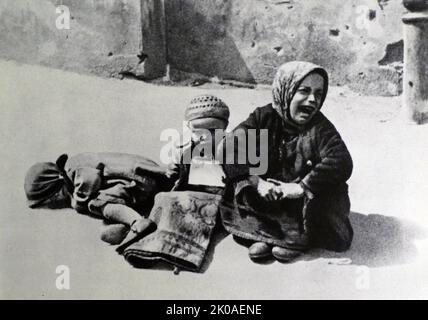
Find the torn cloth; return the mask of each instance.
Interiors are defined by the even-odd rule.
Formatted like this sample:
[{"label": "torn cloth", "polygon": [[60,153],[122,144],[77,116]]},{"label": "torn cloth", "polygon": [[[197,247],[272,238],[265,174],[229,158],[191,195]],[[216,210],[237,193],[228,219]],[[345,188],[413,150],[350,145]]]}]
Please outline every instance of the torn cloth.
[{"label": "torn cloth", "polygon": [[157,224],[157,230],[125,249],[123,253],[126,260],[133,264],[141,264],[152,261],[161,260],[173,265],[192,271],[199,271],[202,265],[209,246],[212,234],[217,220],[221,198],[221,194],[212,194],[204,192],[188,191],[181,191],[177,192],[162,192],[156,195],[155,202],[149,218]]}]

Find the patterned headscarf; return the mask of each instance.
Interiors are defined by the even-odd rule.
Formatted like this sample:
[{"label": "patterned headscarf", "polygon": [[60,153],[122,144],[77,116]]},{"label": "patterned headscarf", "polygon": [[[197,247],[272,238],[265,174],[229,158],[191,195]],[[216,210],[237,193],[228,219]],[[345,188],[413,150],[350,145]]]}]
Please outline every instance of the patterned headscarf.
[{"label": "patterned headscarf", "polygon": [[320,105],[322,106],[327,94],[328,88],[328,75],[325,69],[313,63],[301,61],[291,61],[280,66],[277,72],[272,85],[273,107],[285,122],[294,124],[294,126],[299,126],[293,122],[290,116],[289,106],[295,94],[301,83],[308,74],[315,72],[321,75],[324,79],[324,87],[323,94]]}]

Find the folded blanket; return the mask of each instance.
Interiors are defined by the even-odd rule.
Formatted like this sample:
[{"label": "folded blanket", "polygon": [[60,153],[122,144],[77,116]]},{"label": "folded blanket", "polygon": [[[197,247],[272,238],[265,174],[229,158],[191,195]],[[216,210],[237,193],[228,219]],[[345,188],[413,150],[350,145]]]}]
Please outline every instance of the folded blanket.
[{"label": "folded blanket", "polygon": [[191,191],[179,191],[177,192],[162,192],[157,194],[155,198],[155,203],[149,217],[153,221],[157,224],[157,230],[152,233],[132,244],[124,250],[123,254],[126,260],[134,265],[144,266],[146,262],[160,261],[164,261],[170,264],[192,271],[199,272],[201,267],[209,245],[219,212],[219,207],[221,199],[221,195]]}]

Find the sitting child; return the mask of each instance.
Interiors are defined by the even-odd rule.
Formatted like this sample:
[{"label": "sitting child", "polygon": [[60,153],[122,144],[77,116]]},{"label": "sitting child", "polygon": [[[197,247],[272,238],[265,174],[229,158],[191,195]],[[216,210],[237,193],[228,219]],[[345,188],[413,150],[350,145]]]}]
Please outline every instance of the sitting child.
[{"label": "sitting child", "polygon": [[186,109],[184,118],[191,133],[191,138],[188,142],[178,146],[175,150],[172,163],[169,167],[169,175],[171,179],[176,181],[174,191],[188,190],[201,191],[220,189],[224,188],[224,173],[221,165],[216,158],[216,153],[218,146],[222,141],[226,127],[227,129],[230,112],[228,107],[223,101],[216,97],[211,95],[201,95],[192,99],[189,105]]},{"label": "sitting child", "polygon": [[216,151],[228,124],[229,109],[223,101],[213,95],[202,95],[192,99],[185,112],[185,120],[191,132],[190,142],[179,145],[174,152],[173,162],[168,173],[169,177],[176,183],[170,192],[161,192],[156,195],[154,205],[149,218],[157,224],[157,229],[152,233],[144,237],[130,233],[116,251],[123,254],[126,260],[135,265],[143,266],[154,261],[165,261],[170,264],[193,271],[199,271],[208,248],[219,214],[219,209],[224,188],[224,173],[221,165],[216,159]]},{"label": "sitting child", "polygon": [[60,156],[55,163],[50,162],[38,163],[32,166],[27,172],[24,185],[29,207],[34,208],[40,207],[53,208],[60,208],[71,207],[80,213],[96,216],[104,219],[108,223],[115,223],[106,227],[101,236],[102,240],[112,244],[119,244],[129,232],[139,234],[153,231],[156,227],[154,223],[145,217],[150,211],[155,194],[160,191],[170,189],[170,183],[165,170],[149,159],[136,155],[116,153],[82,153],[70,158],[65,154]]}]

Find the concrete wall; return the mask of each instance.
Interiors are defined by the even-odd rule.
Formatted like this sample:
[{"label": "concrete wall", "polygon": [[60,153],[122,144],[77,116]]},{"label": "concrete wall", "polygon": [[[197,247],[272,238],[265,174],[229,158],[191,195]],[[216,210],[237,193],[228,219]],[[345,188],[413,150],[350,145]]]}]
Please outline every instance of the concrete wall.
[{"label": "concrete wall", "polygon": [[[141,31],[140,0],[126,0],[122,1],[108,0],[87,0],[83,1],[69,0],[1,0],[0,5],[0,57],[27,63],[40,64],[63,69],[109,77],[132,71],[138,73],[144,71],[137,56],[142,51]],[[60,14],[55,11],[58,5],[66,5],[70,10],[70,29],[57,29],[56,21]]]},{"label": "concrete wall", "polygon": [[[128,75],[144,79],[164,76],[166,60],[172,69],[252,83],[270,83],[278,66],[286,61],[299,59],[312,61],[326,67],[330,73],[333,85],[347,85],[358,92],[377,95],[399,95],[401,88],[401,65],[403,52],[401,15],[404,10],[400,0],[233,0],[83,0],[0,0],[0,58],[9,59],[109,77]],[[58,15],[54,9],[61,4],[69,6],[71,14],[70,30],[57,30],[55,23]]]},{"label": "concrete wall", "polygon": [[401,69],[392,62],[402,61],[402,33],[401,16],[404,9],[400,0],[327,0],[323,1],[297,0],[171,0],[166,2],[168,59],[172,67],[190,72],[196,72],[222,78],[261,83],[271,83],[276,67],[289,60],[308,60],[325,66],[331,74],[332,85],[349,85],[352,89],[367,94],[394,95],[400,93]]}]

